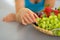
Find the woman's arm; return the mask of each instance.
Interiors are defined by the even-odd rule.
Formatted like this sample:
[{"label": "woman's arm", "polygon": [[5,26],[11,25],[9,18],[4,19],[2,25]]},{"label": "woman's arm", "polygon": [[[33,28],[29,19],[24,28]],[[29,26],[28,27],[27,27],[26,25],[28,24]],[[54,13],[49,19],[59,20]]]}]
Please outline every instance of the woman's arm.
[{"label": "woman's arm", "polygon": [[56,0],[45,0],[45,5],[48,4],[51,6],[49,7],[54,7],[55,1]]},{"label": "woman's arm", "polygon": [[[3,21],[8,22],[16,21],[16,14],[10,13],[12,14],[10,14],[3,18]],[[15,0],[16,8],[16,13],[18,13],[19,9],[23,7],[24,7],[24,0]]]},{"label": "woman's arm", "polygon": [[17,13],[19,9],[24,7],[24,0],[15,0],[16,9],[16,13]]}]

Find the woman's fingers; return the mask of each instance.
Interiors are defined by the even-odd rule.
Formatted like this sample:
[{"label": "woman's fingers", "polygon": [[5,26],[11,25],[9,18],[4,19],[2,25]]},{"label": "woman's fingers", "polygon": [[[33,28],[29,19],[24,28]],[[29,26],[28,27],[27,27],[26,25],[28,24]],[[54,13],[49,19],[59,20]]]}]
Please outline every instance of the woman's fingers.
[{"label": "woman's fingers", "polygon": [[30,22],[24,15],[23,20],[28,24],[30,24]]},{"label": "woman's fingers", "polygon": [[29,16],[28,12],[25,16],[24,14],[23,21],[24,19],[23,24],[27,25],[25,24],[30,24],[36,21],[32,20],[33,19]]},{"label": "woman's fingers", "polygon": [[27,23],[23,20],[25,19],[22,19],[22,23],[23,25],[27,25]]},{"label": "woman's fingers", "polygon": [[26,14],[26,18],[31,22],[34,22],[30,16],[28,15],[30,14]]},{"label": "woman's fingers", "polygon": [[3,18],[3,21],[8,22],[16,21],[16,17],[15,14],[11,14],[7,15],[7,16]]},{"label": "woman's fingers", "polygon": [[34,12],[32,12],[32,11],[28,9],[28,13],[31,18],[34,22],[36,21],[34,15],[33,16]]},{"label": "woman's fingers", "polygon": [[35,14],[33,14],[35,18],[37,18],[39,17]]},{"label": "woman's fingers", "polygon": [[28,13],[34,15],[37,19],[38,17],[35,13],[28,9]]},{"label": "woman's fingers", "polygon": [[28,13],[32,19],[32,21],[33,19],[35,23],[36,21],[37,23],[36,18],[38,18],[38,17],[35,13],[28,9]]}]

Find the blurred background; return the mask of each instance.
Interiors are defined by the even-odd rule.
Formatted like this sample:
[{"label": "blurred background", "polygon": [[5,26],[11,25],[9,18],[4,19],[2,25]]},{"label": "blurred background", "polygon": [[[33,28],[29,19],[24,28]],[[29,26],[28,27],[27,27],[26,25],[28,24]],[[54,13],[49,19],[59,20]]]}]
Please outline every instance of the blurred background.
[{"label": "blurred background", "polygon": [[[32,25],[27,25],[26,27],[18,23],[14,22],[6,23],[2,21],[3,17],[10,13],[15,13],[16,12],[15,7],[15,2],[14,4],[15,0],[0,0],[0,40],[60,40],[60,37],[49,36],[42,33],[38,31],[34,28],[33,27]],[[54,8],[55,7],[59,7],[60,5],[60,0],[56,0]],[[51,1],[52,1],[53,0],[51,0]]]}]

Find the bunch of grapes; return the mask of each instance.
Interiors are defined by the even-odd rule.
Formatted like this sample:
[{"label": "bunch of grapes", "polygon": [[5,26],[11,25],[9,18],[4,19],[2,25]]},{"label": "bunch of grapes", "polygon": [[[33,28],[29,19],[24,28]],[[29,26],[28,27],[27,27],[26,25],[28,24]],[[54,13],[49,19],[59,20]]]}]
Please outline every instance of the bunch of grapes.
[{"label": "bunch of grapes", "polygon": [[[52,7],[47,7],[43,10],[43,14],[42,12],[40,12],[41,16],[40,14],[38,19],[37,17],[37,23],[39,27],[44,29],[47,30],[51,31],[55,34],[53,35],[60,36],[60,30],[56,31],[58,30],[54,30],[55,29],[60,28],[60,15],[59,11],[60,13],[60,8],[54,10],[50,8]],[[54,31],[52,31],[53,29]],[[59,10],[58,11],[58,9],[59,9]]]}]

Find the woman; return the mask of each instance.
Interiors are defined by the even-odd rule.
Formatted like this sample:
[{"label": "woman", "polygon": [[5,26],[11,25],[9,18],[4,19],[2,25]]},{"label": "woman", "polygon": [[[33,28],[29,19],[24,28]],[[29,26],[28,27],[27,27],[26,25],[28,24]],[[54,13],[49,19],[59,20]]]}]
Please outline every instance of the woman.
[{"label": "woman", "polygon": [[16,15],[17,14],[19,14],[20,22],[25,25],[30,24],[34,22],[36,22],[36,18],[39,17],[35,14],[44,8],[44,5],[49,4],[51,8],[52,6],[53,8],[55,1],[56,0],[15,0],[16,5],[16,14],[13,14],[9,14],[8,16],[4,17],[4,19],[3,20],[7,22],[16,21]]}]

